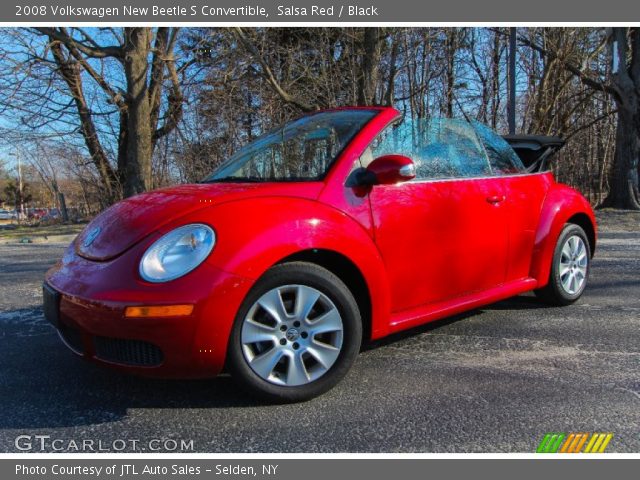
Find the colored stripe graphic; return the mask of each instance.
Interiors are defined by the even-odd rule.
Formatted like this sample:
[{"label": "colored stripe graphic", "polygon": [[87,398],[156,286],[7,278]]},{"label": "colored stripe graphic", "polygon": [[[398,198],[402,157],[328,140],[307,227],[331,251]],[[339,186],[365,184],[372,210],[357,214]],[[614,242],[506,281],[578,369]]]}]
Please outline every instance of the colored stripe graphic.
[{"label": "colored stripe graphic", "polygon": [[536,453],[545,453],[545,448],[547,443],[551,436],[551,434],[546,434],[543,438],[536,451]]},{"label": "colored stripe graphic", "polygon": [[605,439],[603,442],[598,453],[604,453],[605,450],[607,446],[611,440],[613,436],[613,434],[611,433],[607,433]]},{"label": "colored stripe graphic", "polygon": [[595,433],[590,440],[584,452],[587,453],[603,453],[614,434],[608,433]]},{"label": "colored stripe graphic", "polygon": [[575,445],[577,438],[576,434],[571,433],[567,438],[560,451],[560,453],[571,453],[571,450]]},{"label": "colored stripe graphic", "polygon": [[613,437],[613,433],[571,433],[567,434],[561,433],[546,433],[538,447],[535,453],[580,453],[586,442],[584,453],[603,453]]},{"label": "colored stripe graphic", "polygon": [[597,453],[606,435],[604,434],[599,434],[597,439],[596,442],[592,448],[591,453]]},{"label": "colored stripe graphic", "polygon": [[599,436],[599,434],[593,434],[587,445],[585,449],[585,453],[591,453],[591,450],[597,440],[597,439]]},{"label": "colored stripe graphic", "polygon": [[565,437],[565,433],[550,433],[546,434],[536,451],[538,453],[556,453],[562,442]]},{"label": "colored stripe graphic", "polygon": [[582,434],[581,433],[581,438],[571,453],[579,453],[586,441],[588,437],[588,434],[586,433]]}]

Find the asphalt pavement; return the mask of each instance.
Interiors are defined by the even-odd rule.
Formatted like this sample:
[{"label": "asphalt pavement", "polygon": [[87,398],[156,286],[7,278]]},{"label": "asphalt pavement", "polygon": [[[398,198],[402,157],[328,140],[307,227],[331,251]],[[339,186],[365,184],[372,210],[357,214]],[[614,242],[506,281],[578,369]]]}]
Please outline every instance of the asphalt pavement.
[{"label": "asphalt pavement", "polygon": [[153,380],[124,375],[82,361],[66,350],[52,327],[43,318],[40,302],[42,275],[62,254],[65,244],[0,244],[0,452],[55,450],[115,451],[276,452],[533,452],[546,432],[610,432],[614,435],[607,452],[640,452],[640,228],[637,214],[604,214],[603,227],[587,291],[577,305],[561,308],[546,307],[527,294],[399,335],[365,348],[348,376],[331,392],[304,404],[277,406],[261,404],[243,394],[228,377],[194,381]]}]

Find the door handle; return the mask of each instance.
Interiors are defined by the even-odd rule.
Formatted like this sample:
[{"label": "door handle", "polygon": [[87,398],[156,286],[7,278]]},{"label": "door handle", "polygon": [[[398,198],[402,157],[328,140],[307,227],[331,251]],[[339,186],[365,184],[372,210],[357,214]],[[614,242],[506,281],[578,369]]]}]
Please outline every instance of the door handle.
[{"label": "door handle", "polygon": [[491,204],[494,205],[501,203],[506,199],[505,195],[493,195],[486,198],[486,201]]}]

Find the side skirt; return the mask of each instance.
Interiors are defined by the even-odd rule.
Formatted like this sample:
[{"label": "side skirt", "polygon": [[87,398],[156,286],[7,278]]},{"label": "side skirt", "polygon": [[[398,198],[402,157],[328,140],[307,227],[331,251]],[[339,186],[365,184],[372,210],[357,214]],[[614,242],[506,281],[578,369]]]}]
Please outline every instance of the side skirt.
[{"label": "side skirt", "polygon": [[421,306],[393,314],[391,320],[387,334],[391,334],[450,316],[492,303],[535,289],[538,282],[532,278],[519,279],[488,290],[436,303]]}]

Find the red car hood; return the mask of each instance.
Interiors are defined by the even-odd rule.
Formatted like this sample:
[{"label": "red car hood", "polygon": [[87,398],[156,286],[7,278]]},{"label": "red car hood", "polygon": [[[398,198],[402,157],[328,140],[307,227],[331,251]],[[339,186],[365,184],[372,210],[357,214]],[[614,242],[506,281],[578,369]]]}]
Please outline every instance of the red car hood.
[{"label": "red car hood", "polygon": [[153,191],[131,197],[115,204],[97,216],[76,239],[75,245],[76,253],[88,259],[103,261],[108,260],[120,254],[162,226],[194,211],[230,201],[255,197],[274,196],[286,196],[308,198],[317,198],[323,186],[322,182],[309,182],[307,183],[290,183],[236,184],[221,183],[203,184],[190,184]]}]

